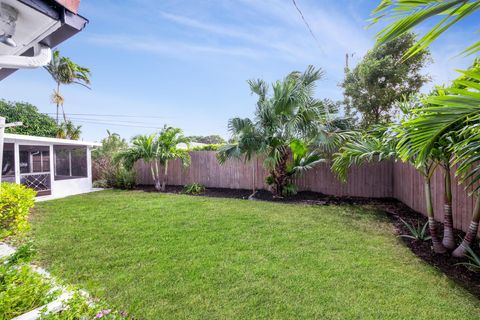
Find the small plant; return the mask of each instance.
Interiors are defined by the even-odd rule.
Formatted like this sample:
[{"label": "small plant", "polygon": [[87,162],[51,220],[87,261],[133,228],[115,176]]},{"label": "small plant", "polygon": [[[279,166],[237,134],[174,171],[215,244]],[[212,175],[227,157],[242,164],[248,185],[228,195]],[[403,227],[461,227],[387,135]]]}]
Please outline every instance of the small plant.
[{"label": "small plant", "polygon": [[27,265],[16,265],[2,264],[0,267],[0,319],[11,319],[22,314],[44,305],[52,301],[59,296],[60,292],[57,290],[52,290],[53,286],[49,281],[45,279],[39,274],[35,272]]},{"label": "small plant", "polygon": [[297,187],[296,185],[292,183],[289,183],[285,185],[282,191],[282,195],[286,197],[296,195],[298,191]]},{"label": "small plant", "polygon": [[29,230],[29,224],[27,218],[30,210],[34,205],[34,201],[36,194],[36,192],[22,185],[10,183],[2,183],[0,186],[0,240],[6,237],[14,235],[20,235]]},{"label": "small plant", "polygon": [[476,272],[480,272],[480,256],[477,255],[471,248],[467,246],[466,248],[467,254],[467,256],[469,260],[469,262],[464,262],[456,264],[458,265],[463,265],[465,266],[472,271]]},{"label": "small plant", "polygon": [[109,309],[97,303],[93,304],[88,301],[80,292],[76,291],[70,299],[66,303],[66,308],[60,312],[50,313],[43,311],[39,319],[42,320],[66,320],[89,319],[103,319],[107,320],[128,319],[128,313],[124,311],[120,311],[120,312]]},{"label": "small plant", "polygon": [[411,234],[404,234],[399,236],[401,237],[408,238],[416,240],[425,241],[427,241],[431,239],[431,237],[427,235],[427,230],[428,222],[422,226],[419,221],[416,226],[413,225],[400,218],[401,222],[406,226],[410,233]]},{"label": "small plant", "polygon": [[15,265],[21,263],[29,263],[32,259],[35,254],[36,254],[36,250],[33,245],[33,241],[28,241],[17,248],[17,250],[10,256],[6,259],[6,263],[9,265]]},{"label": "small plant", "polygon": [[184,186],[182,193],[186,194],[190,194],[195,195],[201,194],[205,192],[205,186],[202,185],[197,183],[191,183],[193,184],[188,184]]}]

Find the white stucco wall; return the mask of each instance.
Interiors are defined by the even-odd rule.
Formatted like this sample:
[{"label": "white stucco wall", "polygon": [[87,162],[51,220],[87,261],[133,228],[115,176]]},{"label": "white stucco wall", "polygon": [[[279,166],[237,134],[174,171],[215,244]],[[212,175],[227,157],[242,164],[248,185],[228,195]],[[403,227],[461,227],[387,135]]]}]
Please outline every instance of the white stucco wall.
[{"label": "white stucco wall", "polygon": [[[5,143],[13,143],[15,152],[15,182],[20,183],[19,149],[19,145],[48,146],[50,151],[50,173],[51,197],[57,198],[72,195],[84,193],[92,191],[92,170],[91,151],[92,147],[99,144],[93,143],[84,143],[81,141],[72,141],[61,139],[33,137],[5,134]],[[85,146],[87,150],[87,177],[61,180],[55,180],[54,176],[55,170],[55,155],[53,151],[53,145],[68,145]]]}]

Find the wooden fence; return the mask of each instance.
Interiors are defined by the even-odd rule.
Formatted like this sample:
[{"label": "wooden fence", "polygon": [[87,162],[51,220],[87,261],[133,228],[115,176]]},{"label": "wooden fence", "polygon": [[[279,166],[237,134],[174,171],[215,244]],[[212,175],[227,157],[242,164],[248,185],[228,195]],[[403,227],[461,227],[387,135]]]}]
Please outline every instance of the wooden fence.
[{"label": "wooden fence", "polygon": [[[425,214],[425,206],[423,178],[412,166],[399,162],[385,161],[380,163],[369,164],[351,168],[349,172],[348,182],[342,183],[331,173],[329,164],[321,164],[297,179],[296,183],[300,191],[313,191],[336,196],[346,196],[380,198],[396,198],[415,210]],[[268,189],[264,181],[267,174],[260,159],[245,163],[241,161],[228,161],[223,166],[219,165],[214,151],[198,151],[191,153],[191,166],[183,169],[179,161],[171,161],[169,165],[168,184],[173,185],[183,185],[196,182],[211,187],[238,189],[251,189],[255,178],[255,189]],[[469,225],[474,200],[470,197],[461,185],[457,185],[452,176],[453,186],[453,202],[454,224],[456,228],[466,231]],[[441,168],[438,168],[432,180],[432,188],[435,216],[438,221],[443,221],[443,192],[444,188]],[[138,184],[153,184],[149,167],[143,163],[138,163],[136,167]]]}]

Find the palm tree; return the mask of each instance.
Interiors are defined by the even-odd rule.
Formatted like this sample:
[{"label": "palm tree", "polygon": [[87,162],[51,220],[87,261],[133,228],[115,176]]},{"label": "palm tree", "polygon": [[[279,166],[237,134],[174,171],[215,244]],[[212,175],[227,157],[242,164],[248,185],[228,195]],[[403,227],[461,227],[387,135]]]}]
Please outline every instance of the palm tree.
[{"label": "palm tree", "polygon": [[[316,70],[313,66],[309,66],[304,73],[296,71],[291,73],[285,78],[272,84],[273,94],[268,96],[268,86],[264,80],[249,80],[251,92],[258,97],[254,119],[246,119],[234,118],[229,121],[229,128],[237,143],[224,147],[220,152],[219,157],[221,162],[230,157],[238,157],[244,155],[248,161],[255,153],[264,156],[264,165],[270,174],[267,180],[272,186],[273,193],[277,197],[283,196],[285,186],[290,182],[293,175],[302,171],[299,166],[306,168],[314,166],[320,161],[319,156],[309,143],[327,129],[326,123],[330,120],[329,108],[325,102],[313,98],[316,81],[320,79],[323,74],[321,70]],[[291,145],[299,141],[308,146],[310,152],[304,152],[302,157],[295,153]],[[327,141],[331,143],[340,140],[331,138]],[[291,165],[293,159],[296,159],[296,165]]]},{"label": "palm tree", "polygon": [[[386,159],[401,159],[413,163],[415,157],[415,153],[401,154],[399,146],[403,147],[402,151],[406,150],[408,143],[408,138],[400,124],[392,124],[388,127],[377,127],[371,132],[360,133],[352,137],[351,141],[345,144],[335,156],[332,166],[332,171],[336,173],[342,181],[346,181],[347,177],[348,168],[354,165],[359,165],[367,162],[382,161]],[[434,212],[432,202],[431,183],[431,179],[436,167],[436,162],[430,158],[415,168],[424,178],[424,193],[426,204],[426,208],[429,224],[429,229],[434,252],[439,253],[444,253],[447,251],[438,237],[436,223],[434,219]]]},{"label": "palm tree", "polygon": [[131,146],[128,148],[118,152],[115,157],[115,161],[122,161],[127,170],[132,170],[134,166],[138,161],[142,160],[150,166],[152,179],[156,190],[161,191],[161,186],[159,168],[157,160],[158,154],[158,144],[156,138],[157,134],[155,133],[150,135],[140,135],[133,138]]},{"label": "palm tree", "polygon": [[[261,153],[264,147],[263,142],[263,138],[251,121],[248,119],[235,118],[230,120],[228,126],[233,138],[237,142],[235,143],[225,145],[220,148],[217,153],[217,160],[222,165],[229,159],[242,159],[246,162],[251,161],[253,157]],[[252,164],[252,194],[248,197],[252,200],[256,192],[256,165]]]},{"label": "palm tree", "polygon": [[159,162],[163,167],[163,178],[161,188],[162,191],[165,191],[166,186],[167,182],[168,172],[168,165],[170,160],[179,159],[186,168],[190,163],[190,155],[187,149],[179,149],[178,146],[180,144],[184,144],[188,145],[190,141],[188,138],[183,135],[183,131],[178,128],[169,127],[165,126],[160,132],[157,138],[158,150],[157,158]]},{"label": "palm tree", "polygon": [[78,140],[80,139],[81,131],[81,126],[76,126],[70,121],[66,121],[58,126],[56,137],[62,139]]},{"label": "palm tree", "polygon": [[[477,12],[480,8],[480,0],[443,0],[445,1],[431,0],[408,1],[402,0],[383,0],[373,12],[372,24],[382,21],[387,21],[388,25],[377,34],[377,45],[382,45],[410,31],[415,27],[429,20],[440,18],[440,21],[433,27],[411,48],[405,54],[406,58],[413,56],[428,46],[451,27],[459,22],[463,19]],[[467,47],[462,53],[467,54],[472,54],[480,51],[480,41],[477,42]]]},{"label": "palm tree", "polygon": [[[177,148],[178,144],[183,143],[188,144],[189,140],[183,136],[182,130],[178,128],[165,127],[158,134],[146,135],[139,135],[132,140],[132,145],[127,149],[120,151],[116,156],[116,161],[122,161],[127,170],[131,170],[137,161],[142,160],[147,163],[150,167],[152,177],[156,190],[161,191],[165,191],[167,181],[168,167],[168,161],[179,158],[184,166],[188,166],[190,162],[190,158],[188,150]],[[161,166],[163,166],[163,173],[160,172]]]},{"label": "palm tree", "polygon": [[64,98],[60,92],[60,85],[78,84],[88,88],[90,84],[90,70],[87,68],[79,66],[68,58],[61,56],[59,51],[55,50],[53,53],[52,60],[48,65],[44,67],[52,77],[56,84],[56,88],[52,95],[52,102],[56,104],[56,117],[57,125],[59,122],[59,108],[62,108],[64,122],[67,122],[66,115],[63,108],[64,102]]},{"label": "palm tree", "polygon": [[[480,170],[476,162],[478,159],[475,146],[471,139],[479,134],[480,118],[480,65],[477,60],[470,70],[462,71],[463,76],[456,80],[451,87],[445,89],[445,95],[432,95],[425,98],[423,103],[429,106],[421,109],[419,116],[404,123],[404,127],[410,132],[411,140],[410,149],[417,154],[416,164],[425,161],[426,157],[435,149],[437,142],[445,136],[457,136],[453,146],[454,161],[462,164],[457,171],[461,182],[468,182],[467,187],[471,188],[472,193],[478,198],[480,189],[476,183],[480,180]],[[475,239],[480,217],[477,213],[480,203],[474,210],[469,230],[462,245],[453,252],[456,257],[465,255],[467,246]]]}]

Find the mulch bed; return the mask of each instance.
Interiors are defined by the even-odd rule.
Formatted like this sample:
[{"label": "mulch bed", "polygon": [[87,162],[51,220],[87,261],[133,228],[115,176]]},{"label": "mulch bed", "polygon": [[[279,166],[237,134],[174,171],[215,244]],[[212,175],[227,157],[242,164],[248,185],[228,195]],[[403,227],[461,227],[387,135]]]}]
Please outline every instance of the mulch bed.
[{"label": "mulch bed", "polygon": [[[400,218],[407,222],[416,226],[419,222],[422,226],[428,221],[426,217],[410,208],[402,203],[394,199],[381,199],[350,197],[340,197],[330,196],[319,193],[306,191],[287,198],[274,198],[271,192],[264,190],[259,190],[255,195],[255,200],[279,202],[282,203],[295,203],[317,205],[369,205],[387,213],[387,215],[395,228],[397,235],[409,234],[409,230],[400,220]],[[480,272],[473,272],[466,267],[457,263],[466,261],[468,260],[455,258],[447,254],[438,254],[434,253],[431,247],[431,241],[422,241],[401,237],[404,244],[421,259],[433,266],[445,274],[451,279],[458,283],[478,298],[480,298]],[[244,199],[248,199],[251,194],[251,190],[240,189],[208,188],[199,196]],[[182,193],[183,186],[167,186],[165,192],[178,194]],[[151,186],[137,186],[137,190],[148,192],[158,192]],[[460,239],[464,237],[464,232],[455,229],[455,238]],[[442,225],[438,223],[439,234],[443,234]],[[480,255],[479,247],[475,245],[474,250]]]}]

